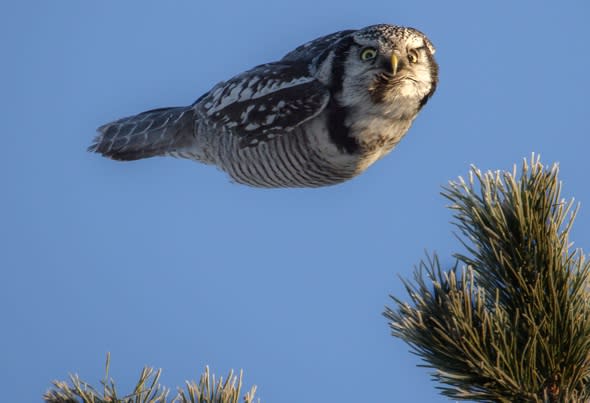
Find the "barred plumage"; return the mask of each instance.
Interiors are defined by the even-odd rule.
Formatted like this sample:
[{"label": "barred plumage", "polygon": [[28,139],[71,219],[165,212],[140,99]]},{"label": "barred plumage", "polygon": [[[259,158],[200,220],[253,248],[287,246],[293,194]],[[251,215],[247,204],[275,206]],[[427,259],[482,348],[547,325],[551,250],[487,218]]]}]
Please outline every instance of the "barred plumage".
[{"label": "barred plumage", "polygon": [[436,90],[438,67],[433,57],[434,49],[429,40],[417,30],[389,25],[376,25],[355,31],[342,31],[314,40],[295,49],[279,61],[258,66],[216,86],[190,106],[152,110],[102,126],[90,150],[118,160],[132,160],[161,155],[192,159],[219,167],[238,183],[260,187],[317,187],[340,183],[357,175],[392,149],[403,137],[421,108]]}]

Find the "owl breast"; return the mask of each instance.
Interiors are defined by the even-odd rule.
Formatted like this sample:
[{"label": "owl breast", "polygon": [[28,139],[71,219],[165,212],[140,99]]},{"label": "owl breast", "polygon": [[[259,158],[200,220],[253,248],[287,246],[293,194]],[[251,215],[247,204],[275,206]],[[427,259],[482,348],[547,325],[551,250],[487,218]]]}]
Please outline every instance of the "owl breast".
[{"label": "owl breast", "polygon": [[322,114],[290,132],[252,146],[244,147],[239,137],[234,134],[220,135],[216,130],[199,129],[205,132],[198,136],[201,144],[195,144],[195,150],[184,150],[185,155],[199,153],[200,161],[215,165],[230,176],[235,182],[251,186],[268,188],[277,187],[319,187],[337,184],[348,180],[362,172],[362,155],[342,153],[330,140],[327,128],[325,114]]},{"label": "owl breast", "polygon": [[372,164],[393,149],[409,128],[411,121],[392,121],[381,116],[368,119],[360,119],[352,128],[359,145],[357,152],[351,153],[344,152],[330,138],[327,121],[329,114],[323,113],[292,131],[249,147],[244,147],[237,135],[220,135],[215,131],[200,130],[210,133],[197,136],[201,141],[195,148],[194,152],[190,150],[185,151],[186,154],[199,154],[199,161],[216,165],[238,183],[256,187],[272,188],[277,187],[318,187],[332,185],[344,182],[360,174]]}]

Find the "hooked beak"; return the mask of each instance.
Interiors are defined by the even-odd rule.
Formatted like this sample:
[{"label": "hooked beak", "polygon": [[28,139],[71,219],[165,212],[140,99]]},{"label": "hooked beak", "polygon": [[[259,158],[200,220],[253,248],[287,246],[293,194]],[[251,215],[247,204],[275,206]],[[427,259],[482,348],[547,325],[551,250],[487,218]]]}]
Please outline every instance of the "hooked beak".
[{"label": "hooked beak", "polygon": [[391,64],[392,74],[395,76],[398,70],[399,59],[395,53],[392,53],[391,58]]}]

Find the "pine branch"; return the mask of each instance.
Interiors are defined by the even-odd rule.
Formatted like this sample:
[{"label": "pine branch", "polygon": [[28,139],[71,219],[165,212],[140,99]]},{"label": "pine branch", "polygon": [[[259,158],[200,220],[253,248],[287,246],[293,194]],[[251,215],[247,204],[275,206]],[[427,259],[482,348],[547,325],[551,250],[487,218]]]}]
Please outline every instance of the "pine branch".
[{"label": "pine branch", "polygon": [[439,387],[444,395],[456,399],[490,402],[530,402],[587,401],[590,397],[590,296],[588,291],[590,267],[581,250],[572,250],[568,237],[576,212],[571,201],[566,203],[560,196],[561,185],[558,179],[558,167],[546,168],[533,156],[530,163],[524,162],[520,178],[513,172],[488,172],[484,174],[472,166],[468,183],[461,178],[444,189],[443,196],[450,200],[459,237],[468,253],[455,255],[457,262],[448,272],[443,270],[436,255],[421,262],[415,272],[414,282],[404,282],[412,304],[392,296],[396,308],[386,308],[384,314],[389,320],[393,335],[406,341],[427,366],[436,369],[433,378],[441,383]]},{"label": "pine branch", "polygon": [[[59,381],[53,381],[54,388],[47,391],[43,397],[45,402],[50,403],[166,403],[168,398],[169,390],[158,383],[162,371],[147,367],[141,371],[138,381],[132,393],[124,396],[119,396],[113,380],[109,380],[110,355],[107,355],[105,380],[100,381],[103,391],[99,392],[89,384],[83,381],[76,375],[70,375],[71,386],[67,382]],[[225,381],[221,378],[216,380],[215,375],[211,375],[207,366],[198,383],[191,381],[186,382],[186,390],[179,388],[176,395],[169,403],[236,403],[240,401],[242,382],[242,373],[236,377],[231,370]],[[257,386],[253,386],[243,397],[244,403],[253,403]]]}]

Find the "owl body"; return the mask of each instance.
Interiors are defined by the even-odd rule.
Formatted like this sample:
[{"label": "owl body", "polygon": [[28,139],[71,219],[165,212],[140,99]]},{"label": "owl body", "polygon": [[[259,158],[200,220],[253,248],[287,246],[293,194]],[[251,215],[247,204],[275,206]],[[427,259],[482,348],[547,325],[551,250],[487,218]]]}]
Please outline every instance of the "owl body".
[{"label": "owl body", "polygon": [[304,44],[288,54],[279,61],[258,66],[214,87],[190,106],[158,109],[113,122],[99,128],[99,134],[90,149],[114,159],[131,160],[161,155],[186,158],[217,166],[238,183],[259,187],[316,187],[336,184],[355,177],[377,160],[389,153],[407,132],[419,111],[434,92],[437,83],[438,69],[433,57],[434,47],[423,34],[413,29],[388,25],[376,25],[355,31],[341,31]]}]

